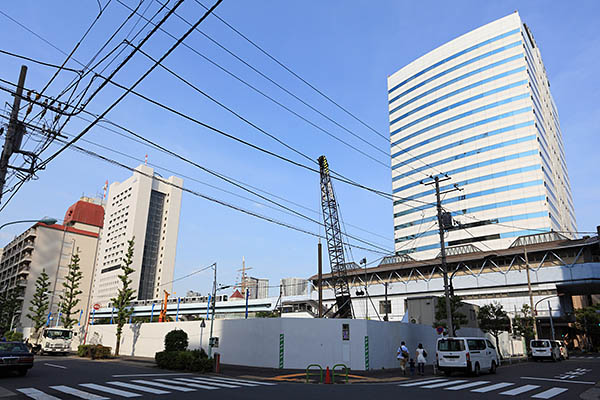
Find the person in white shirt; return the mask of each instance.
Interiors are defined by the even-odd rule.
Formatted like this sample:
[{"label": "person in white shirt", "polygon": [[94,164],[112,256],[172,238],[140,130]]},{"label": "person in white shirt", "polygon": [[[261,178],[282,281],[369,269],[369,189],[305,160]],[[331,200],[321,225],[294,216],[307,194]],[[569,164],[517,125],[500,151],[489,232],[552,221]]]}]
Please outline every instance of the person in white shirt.
[{"label": "person in white shirt", "polygon": [[402,341],[400,346],[397,351],[397,358],[400,362],[400,368],[402,369],[403,375],[406,375],[406,365],[408,361],[409,357],[409,352],[407,347],[406,346],[404,341]]},{"label": "person in white shirt", "polygon": [[424,367],[426,362],[426,358],[427,354],[421,343],[419,343],[418,347],[416,350],[416,357],[418,374],[422,376],[424,375]]}]

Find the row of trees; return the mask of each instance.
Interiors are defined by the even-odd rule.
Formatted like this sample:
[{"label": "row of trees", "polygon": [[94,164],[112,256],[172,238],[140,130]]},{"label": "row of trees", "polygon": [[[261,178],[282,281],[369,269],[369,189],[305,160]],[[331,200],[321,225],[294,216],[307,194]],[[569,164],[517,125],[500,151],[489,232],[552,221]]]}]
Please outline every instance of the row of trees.
[{"label": "row of trees", "polygon": [[[134,237],[128,243],[128,250],[121,266],[121,273],[118,277],[122,284],[115,298],[110,299],[116,311],[115,320],[117,325],[115,355],[119,354],[123,326],[127,322],[133,311],[130,305],[135,296],[135,292],[131,286],[132,282],[131,274],[135,271],[132,267],[134,251]],[[80,259],[79,254],[73,254],[70,261],[67,274],[62,285],[63,289],[60,295],[59,308],[62,325],[69,330],[77,323],[76,315],[81,311],[77,307],[80,301],[79,295],[83,292],[79,289],[83,276],[79,265]],[[40,330],[47,324],[50,299],[50,280],[47,272],[43,269],[36,281],[36,288],[26,316],[33,322],[34,335],[38,336]],[[13,289],[0,298],[0,331],[5,331],[9,326],[19,306],[16,291]]]}]

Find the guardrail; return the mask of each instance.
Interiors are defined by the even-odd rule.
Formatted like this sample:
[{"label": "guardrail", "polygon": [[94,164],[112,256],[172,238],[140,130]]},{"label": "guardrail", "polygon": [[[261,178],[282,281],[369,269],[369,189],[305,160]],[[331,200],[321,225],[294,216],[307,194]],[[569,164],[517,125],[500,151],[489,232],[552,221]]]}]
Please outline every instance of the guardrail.
[{"label": "guardrail", "polygon": [[323,383],[323,371],[322,367],[318,364],[311,364],[307,366],[306,371],[306,383],[309,383],[309,374],[311,367],[318,367],[319,369],[320,379],[319,383]]},{"label": "guardrail", "polygon": [[345,364],[341,364],[341,363],[333,366],[331,372],[332,370],[332,383],[335,383],[335,371],[337,367],[341,367],[344,369],[345,373],[345,379],[346,383],[348,383],[349,375],[349,369]]}]

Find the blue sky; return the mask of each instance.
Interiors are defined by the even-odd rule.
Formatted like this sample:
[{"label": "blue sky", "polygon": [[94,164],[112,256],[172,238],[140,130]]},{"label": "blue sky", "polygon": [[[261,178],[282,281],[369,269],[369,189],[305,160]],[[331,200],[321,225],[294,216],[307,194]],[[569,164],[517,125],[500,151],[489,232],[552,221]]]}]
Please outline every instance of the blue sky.
[{"label": "blue sky", "polygon": [[[559,112],[579,231],[596,231],[596,202],[600,194],[596,183],[600,89],[597,68],[600,57],[600,33],[597,28],[598,1],[565,2],[469,1],[436,2],[360,1],[223,1],[216,13],[383,135],[388,135],[386,76],[443,43],[516,10],[532,30],[542,54]],[[219,283],[235,283],[243,256],[252,276],[269,278],[275,287],[281,277],[307,277],[316,272],[316,239],[184,193],[175,272],[175,279],[216,261],[219,266]],[[207,167],[302,205],[286,204],[318,220],[319,176],[259,153],[180,118],[130,95],[107,117]],[[325,153],[332,168],[357,181],[384,191],[391,191],[390,169],[361,155],[262,97],[186,48],[179,47],[164,64],[251,121],[315,159]],[[66,151],[23,187],[0,215],[0,222],[48,216],[63,217],[67,207],[83,195],[100,194],[105,181],[122,181],[131,174],[127,171],[73,151]],[[212,103],[158,68],[139,86],[138,91],[205,122],[300,162],[304,160]],[[389,154],[389,143],[332,105],[255,49],[216,19],[209,16],[200,29],[283,86],[383,152]],[[95,1],[44,2],[25,0],[3,4],[2,11],[25,25],[62,50],[70,51],[99,11]],[[392,203],[368,192],[336,183],[336,191],[348,232],[393,250]],[[184,42],[327,131],[386,164],[385,155],[363,143],[278,89],[196,32]],[[150,163],[239,194],[243,193],[185,163],[97,127],[84,137],[143,161],[146,153]],[[1,49],[58,64],[65,59],[61,53],[0,15]],[[97,24],[74,55],[77,60],[87,62],[128,14],[118,0],[112,0]],[[316,233],[317,225],[186,179],[184,186]],[[179,295],[190,289],[208,292],[213,277],[206,271],[174,284]],[[129,85],[151,64],[139,54],[114,79]],[[54,70],[30,64],[26,86],[40,90],[49,79]],[[121,92],[109,86],[89,104],[88,110],[101,113]],[[16,82],[21,61],[1,54],[0,78]],[[142,49],[158,58],[174,41],[159,32]],[[204,11],[192,0],[186,0],[179,11],[187,19],[194,22]],[[135,167],[140,163],[84,142],[83,146]],[[63,72],[47,91],[55,96],[73,77]],[[178,37],[188,28],[174,16],[164,27]],[[25,226],[6,227],[0,234],[0,246],[5,244]],[[77,134],[86,125],[74,118],[64,131]],[[352,258],[374,260],[380,255],[355,249]],[[148,16],[157,10],[157,3],[145,0],[141,9],[149,5]],[[13,100],[2,91],[2,105]],[[120,0],[134,7],[138,0]],[[130,32],[131,21],[122,32]],[[157,167],[162,176],[171,175]],[[79,68],[74,61],[66,65]]]}]

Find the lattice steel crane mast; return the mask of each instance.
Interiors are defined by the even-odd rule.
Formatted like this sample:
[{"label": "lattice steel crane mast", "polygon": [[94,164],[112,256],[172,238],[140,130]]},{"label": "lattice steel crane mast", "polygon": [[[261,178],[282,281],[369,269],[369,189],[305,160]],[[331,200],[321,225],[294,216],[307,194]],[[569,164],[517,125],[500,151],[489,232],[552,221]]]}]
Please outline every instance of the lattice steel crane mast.
[{"label": "lattice steel crane mast", "polygon": [[338,213],[338,208],[331,180],[329,168],[327,160],[325,156],[320,156],[318,160],[320,168],[321,201],[323,212],[323,216],[332,277],[337,309],[334,318],[353,318],[352,306],[348,282],[346,265],[344,254],[344,248]]}]

